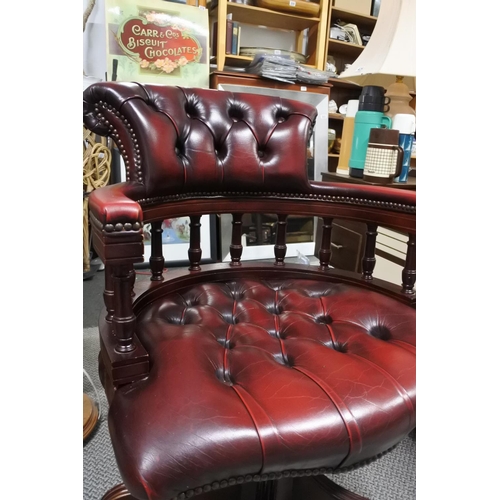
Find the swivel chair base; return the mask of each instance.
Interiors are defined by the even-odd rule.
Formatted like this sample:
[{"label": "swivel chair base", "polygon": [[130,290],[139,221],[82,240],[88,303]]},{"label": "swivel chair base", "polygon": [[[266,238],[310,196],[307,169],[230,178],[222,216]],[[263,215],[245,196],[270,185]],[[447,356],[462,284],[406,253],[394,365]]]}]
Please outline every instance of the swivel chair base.
[{"label": "swivel chair base", "polygon": [[[196,500],[316,500],[368,500],[367,498],[347,490],[322,475],[318,475],[257,482],[246,483],[241,485],[236,485],[195,495]],[[110,490],[103,496],[101,500],[137,500],[127,490],[123,484],[119,484]]]}]

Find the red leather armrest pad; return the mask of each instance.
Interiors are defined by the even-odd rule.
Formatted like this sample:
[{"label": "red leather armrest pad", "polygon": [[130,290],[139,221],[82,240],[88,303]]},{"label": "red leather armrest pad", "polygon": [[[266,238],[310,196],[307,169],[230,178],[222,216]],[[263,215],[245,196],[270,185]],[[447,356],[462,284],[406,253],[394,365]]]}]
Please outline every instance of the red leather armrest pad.
[{"label": "red leather armrest pad", "polygon": [[138,184],[126,183],[119,183],[100,188],[92,192],[89,197],[89,208],[92,215],[100,222],[104,225],[109,224],[142,222],[143,218],[141,205],[134,199],[139,199],[143,193],[143,186]]}]

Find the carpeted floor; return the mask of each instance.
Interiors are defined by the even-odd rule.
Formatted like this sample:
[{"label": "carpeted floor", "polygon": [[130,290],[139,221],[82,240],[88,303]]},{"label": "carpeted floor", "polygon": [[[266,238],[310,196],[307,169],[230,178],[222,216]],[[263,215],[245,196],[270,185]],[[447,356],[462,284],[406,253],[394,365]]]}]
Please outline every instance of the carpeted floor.
[{"label": "carpeted floor", "polygon": [[[97,360],[99,349],[97,322],[102,305],[102,293],[104,282],[104,272],[97,272],[92,279],[83,281],[83,367],[91,381],[83,374],[83,391],[100,404],[101,415],[96,428],[83,444],[83,500],[100,500],[106,491],[122,481],[117,468],[107,427],[107,412],[108,408],[104,392],[99,380],[97,369]],[[371,500],[416,500],[416,434],[411,434],[391,452],[369,465],[354,471],[335,474],[333,478],[337,483],[354,492],[367,497]],[[136,279],[149,279],[148,272],[139,272]]]}]

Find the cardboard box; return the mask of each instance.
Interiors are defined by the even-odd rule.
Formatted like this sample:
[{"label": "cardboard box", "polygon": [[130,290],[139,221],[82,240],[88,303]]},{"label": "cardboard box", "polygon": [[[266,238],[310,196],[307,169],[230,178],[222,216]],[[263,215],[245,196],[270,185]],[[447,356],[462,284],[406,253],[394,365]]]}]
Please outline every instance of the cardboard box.
[{"label": "cardboard box", "polygon": [[372,0],[334,0],[334,7],[342,9],[364,15],[371,16]]}]

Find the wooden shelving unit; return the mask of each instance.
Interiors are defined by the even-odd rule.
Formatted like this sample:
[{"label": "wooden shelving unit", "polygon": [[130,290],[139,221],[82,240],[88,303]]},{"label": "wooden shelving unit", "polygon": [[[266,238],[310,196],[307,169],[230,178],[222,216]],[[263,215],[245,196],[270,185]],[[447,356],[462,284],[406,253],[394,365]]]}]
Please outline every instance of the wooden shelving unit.
[{"label": "wooden shelving unit", "polygon": [[330,10],[331,14],[331,18],[334,22],[338,18],[348,18],[349,22],[351,22],[359,26],[360,25],[363,27],[369,27],[372,31],[378,18],[373,16],[360,14],[351,10],[338,8],[334,5],[331,5]]},{"label": "wooden shelving unit", "polygon": [[[269,28],[283,29],[297,31],[302,31],[308,28],[312,28],[319,23],[321,19],[316,17],[307,17],[275,11],[269,9],[231,2],[226,2],[226,12],[233,15],[233,20],[244,23],[256,25],[264,25]],[[221,8],[221,3],[225,0],[221,0],[218,7],[215,7],[215,11]]]},{"label": "wooden shelving unit", "polygon": [[217,6],[209,7],[209,15],[212,20],[217,20],[218,27],[217,40],[217,50],[212,59],[217,66],[217,71],[222,71],[225,66],[246,66],[253,58],[227,54],[225,52],[226,28],[226,19],[228,14],[232,14],[232,20],[241,23],[243,31],[246,25],[263,26],[272,29],[294,31],[296,35],[296,51],[301,53],[303,41],[307,31],[308,44],[307,65],[311,67],[323,70],[325,66],[326,56],[324,48],[327,34],[327,25],[329,13],[329,0],[319,0],[320,12],[318,17],[314,17],[283,12],[250,5],[236,3],[225,0],[218,0]]},{"label": "wooden shelving unit", "polygon": [[[329,38],[330,28],[339,19],[344,22],[355,24],[358,28],[361,34],[371,34],[376,24],[377,18],[372,16],[363,15],[356,12],[335,7],[334,0],[330,0],[327,37],[325,41],[325,66],[329,55],[333,57],[338,75],[344,70],[345,64],[351,64],[364,50],[365,46]],[[352,99],[358,99],[361,92],[362,87],[357,84],[335,78],[330,78],[329,82],[332,86],[330,93],[330,98],[334,100],[339,108]],[[329,127],[334,129],[336,133],[336,137],[341,140],[342,134],[344,116],[338,113],[329,113]],[[328,155],[328,170],[335,173],[338,163],[339,155]]]},{"label": "wooden shelving unit", "polygon": [[339,40],[329,38],[327,42],[328,42],[328,48],[327,46],[328,53],[342,53],[344,56],[356,58],[364,50],[364,46]]},{"label": "wooden shelving unit", "polygon": [[[220,28],[217,37],[217,53],[211,58],[211,62],[216,65],[217,72],[223,72],[225,66],[239,68],[246,67],[252,61],[252,57],[225,54],[226,22],[227,15],[231,13],[233,21],[242,23],[242,30],[249,25],[264,27],[271,29],[294,31],[296,35],[296,51],[300,53],[305,36],[308,40],[308,58],[306,63],[309,67],[325,70],[328,56],[333,56],[338,75],[344,70],[345,64],[352,64],[364,49],[364,45],[359,45],[330,38],[330,27],[339,20],[356,25],[361,35],[372,33],[377,21],[377,17],[362,14],[335,6],[335,0],[317,0],[320,6],[320,11],[317,17],[307,16],[222,0],[218,0],[217,5],[208,7],[211,20],[217,21]],[[330,86],[330,99],[334,100],[339,108],[350,100],[359,98],[362,88],[357,84],[336,78],[330,78],[328,82]],[[328,125],[335,130],[337,138],[341,140],[344,119],[344,115],[337,112],[328,114]],[[328,171],[335,172],[338,164],[339,154],[330,153],[328,157]],[[415,108],[416,104],[416,94],[412,93],[413,99],[410,105]]]}]

